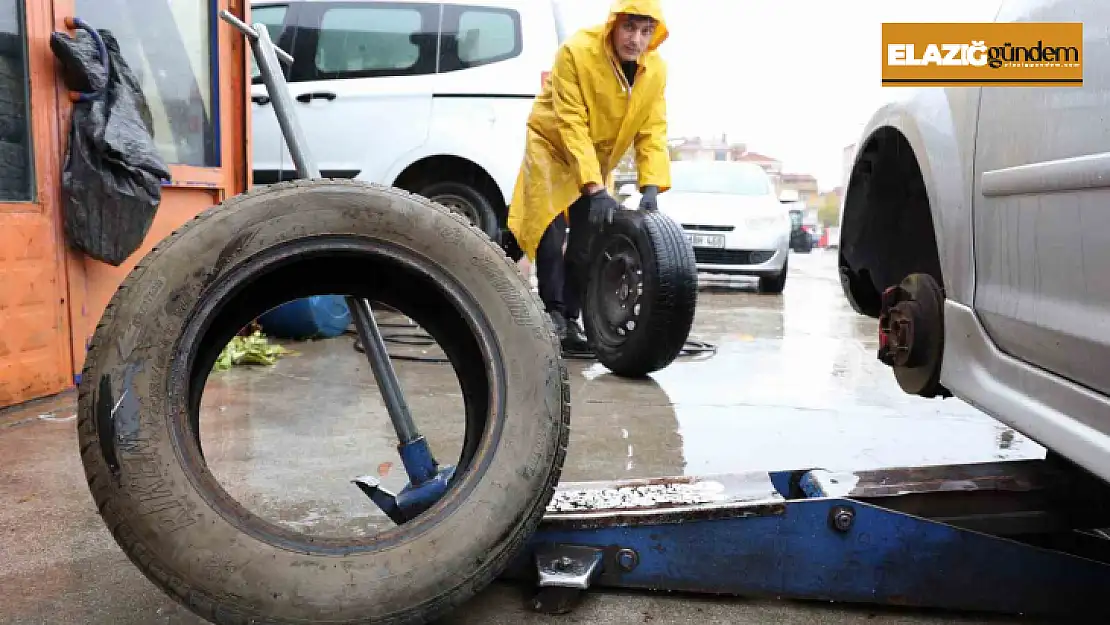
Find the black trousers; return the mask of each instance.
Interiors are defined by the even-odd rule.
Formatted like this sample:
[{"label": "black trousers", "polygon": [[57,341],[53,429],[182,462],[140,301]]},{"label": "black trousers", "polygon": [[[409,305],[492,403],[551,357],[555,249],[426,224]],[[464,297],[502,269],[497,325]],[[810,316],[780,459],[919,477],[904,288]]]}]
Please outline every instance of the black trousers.
[{"label": "black trousers", "polygon": [[[580,198],[569,207],[570,231],[567,235],[567,219],[561,212],[550,225],[542,237],[536,253],[536,266],[539,294],[547,312],[558,312],[571,321],[580,317],[586,284],[593,234],[589,224],[589,202],[587,198]],[[566,246],[565,255],[563,249],[564,242]]]}]

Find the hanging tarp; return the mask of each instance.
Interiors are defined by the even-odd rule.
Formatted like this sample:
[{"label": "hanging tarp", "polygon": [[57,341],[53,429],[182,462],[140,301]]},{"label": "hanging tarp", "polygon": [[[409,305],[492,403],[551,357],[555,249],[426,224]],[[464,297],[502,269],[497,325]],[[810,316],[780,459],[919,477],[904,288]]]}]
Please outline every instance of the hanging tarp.
[{"label": "hanging tarp", "polygon": [[137,79],[122,57],[117,41],[108,30],[91,31],[79,30],[74,38],[63,32],[52,33],[51,49],[61,63],[63,80],[71,91],[86,94],[74,106],[65,165],[62,178],[64,229],[69,244],[95,259],[117,267],[138,249],[148,232],[160,203],[162,182],[170,178],[169,168],[157,151],[153,138],[153,123],[148,104]]}]

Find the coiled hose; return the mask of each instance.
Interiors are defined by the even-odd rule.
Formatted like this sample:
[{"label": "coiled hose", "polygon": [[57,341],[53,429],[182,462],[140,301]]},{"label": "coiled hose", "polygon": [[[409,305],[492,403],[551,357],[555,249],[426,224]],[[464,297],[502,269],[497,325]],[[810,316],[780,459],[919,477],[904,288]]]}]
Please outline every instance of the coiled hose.
[{"label": "coiled hose", "polygon": [[[379,323],[382,333],[383,341],[388,345],[401,345],[409,347],[429,347],[437,345],[435,340],[428,334],[420,330],[418,325],[414,323]],[[710,342],[695,340],[687,340],[679,357],[691,357],[709,354],[716,354],[718,346]],[[448,359],[441,357],[389,353],[390,358],[394,360],[427,363],[449,363]],[[564,353],[564,358],[571,360],[578,360],[589,361],[595,360],[595,356],[591,352],[577,353]],[[354,330],[350,328],[346,333],[356,335],[353,345],[354,350],[364,353],[364,349]]]}]

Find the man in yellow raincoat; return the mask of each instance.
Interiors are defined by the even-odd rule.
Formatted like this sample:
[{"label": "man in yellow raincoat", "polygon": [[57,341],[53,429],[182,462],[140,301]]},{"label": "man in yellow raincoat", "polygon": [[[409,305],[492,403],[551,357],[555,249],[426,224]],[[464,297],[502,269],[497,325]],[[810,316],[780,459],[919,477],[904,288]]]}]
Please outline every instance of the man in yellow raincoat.
[{"label": "man in yellow raincoat", "polygon": [[609,192],[610,175],[629,148],[634,146],[643,210],[656,210],[656,195],[671,188],[665,100],[666,66],[656,49],[669,37],[659,0],[616,0],[605,24],[580,30],[559,47],[549,79],[534,104],[527,126],[525,153],[510,205],[507,226],[523,253],[535,262],[541,297],[566,351],[586,351],[589,345],[578,321],[593,235],[610,222],[619,205]]}]

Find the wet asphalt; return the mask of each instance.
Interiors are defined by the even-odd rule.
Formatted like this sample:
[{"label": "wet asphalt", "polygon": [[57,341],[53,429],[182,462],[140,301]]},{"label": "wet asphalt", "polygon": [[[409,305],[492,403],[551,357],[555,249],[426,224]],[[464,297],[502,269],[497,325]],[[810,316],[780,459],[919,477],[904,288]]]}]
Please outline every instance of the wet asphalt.
[{"label": "wet asphalt", "polygon": [[[705,280],[692,338],[717,344],[717,354],[685,357],[644,381],[620,380],[595,363],[571,360],[572,432],[564,480],[579,481],[821,467],[840,470],[1042,458],[1044,449],[958,400],[925,400],[904,395],[876,356],[876,321],[857,316],[844,301],[836,276],[834,251],[791,256],[791,272],[784,295],[758,295],[741,280]],[[231,495],[258,514],[307,533],[325,536],[363,535],[389,523],[374,511],[349,480],[371,472],[395,490],[404,484],[391,427],[363,355],[352,349],[352,336],[333,339],[289,345],[297,352],[272,367],[238,367],[210,379],[202,405],[202,441],[210,468]],[[126,559],[104,527],[88,493],[77,453],[72,394],[0,413],[0,623],[101,624],[202,623],[155,589]],[[513,623],[854,623],[976,623],[1017,621],[911,611],[647,594],[597,593],[571,615],[541,618],[526,608],[529,589],[499,583],[445,621],[454,625]],[[448,364],[399,360],[394,362],[416,420],[440,459],[457,456],[463,435],[461,393]],[[394,355],[436,358],[436,346],[419,344],[412,328],[386,326]]]}]

